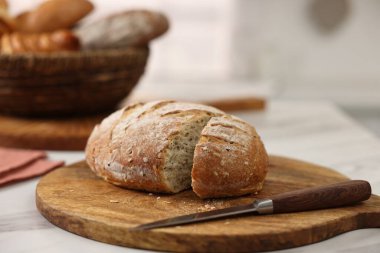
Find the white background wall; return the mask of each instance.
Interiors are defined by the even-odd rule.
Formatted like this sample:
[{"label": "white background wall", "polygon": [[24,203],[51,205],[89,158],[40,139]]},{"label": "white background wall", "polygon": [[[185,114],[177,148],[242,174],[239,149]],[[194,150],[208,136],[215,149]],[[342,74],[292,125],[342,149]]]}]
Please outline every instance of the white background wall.
[{"label": "white background wall", "polygon": [[[152,43],[152,56],[144,82],[174,82],[181,83],[218,82],[268,80],[275,81],[277,89],[282,89],[285,96],[292,97],[328,98],[344,103],[347,99],[357,104],[365,103],[374,105],[380,98],[380,0],[349,0],[350,11],[346,20],[335,32],[328,35],[321,34],[311,22],[309,13],[312,0],[291,0],[287,1],[273,0],[217,0],[199,1],[183,0],[94,0],[98,9],[85,22],[89,22],[109,13],[129,8],[147,7],[162,10],[169,16],[172,26],[168,35]],[[36,4],[39,0],[12,0],[13,12]]]}]

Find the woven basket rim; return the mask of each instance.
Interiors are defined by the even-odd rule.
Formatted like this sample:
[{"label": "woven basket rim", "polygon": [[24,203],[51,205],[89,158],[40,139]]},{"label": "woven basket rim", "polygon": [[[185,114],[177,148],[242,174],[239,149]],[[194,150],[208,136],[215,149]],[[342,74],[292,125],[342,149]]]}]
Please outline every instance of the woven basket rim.
[{"label": "woven basket rim", "polygon": [[115,48],[109,49],[87,50],[59,52],[53,53],[29,53],[7,54],[0,54],[0,60],[10,61],[31,60],[31,59],[38,60],[43,60],[74,59],[91,57],[119,57],[125,55],[133,54],[137,53],[146,52],[150,48],[147,46],[140,47]]},{"label": "woven basket rim", "polygon": [[[28,116],[37,116],[76,114],[88,114],[114,108],[133,89],[144,72],[149,55],[149,46],[124,48],[48,54],[32,54],[0,55],[0,113]],[[38,89],[44,89],[44,92],[39,92]],[[60,95],[58,100],[55,94]],[[70,84],[75,83],[76,87]]]}]

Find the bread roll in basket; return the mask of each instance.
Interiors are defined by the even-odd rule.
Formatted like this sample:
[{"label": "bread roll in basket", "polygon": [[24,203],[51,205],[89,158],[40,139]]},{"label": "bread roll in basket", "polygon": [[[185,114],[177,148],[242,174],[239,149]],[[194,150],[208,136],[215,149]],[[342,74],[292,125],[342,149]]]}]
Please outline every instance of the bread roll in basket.
[{"label": "bread roll in basket", "polygon": [[119,102],[128,95],[143,73],[149,54],[148,46],[150,42],[165,33],[169,28],[169,21],[164,14],[155,11],[143,10],[129,10],[107,16],[87,25],[80,25],[72,30],[66,30],[75,26],[77,21],[87,15],[93,8],[92,4],[85,0],[52,0],[43,3],[34,10],[22,14],[12,21],[17,25],[10,25],[9,30],[0,31],[0,113],[4,113],[28,116],[56,116],[97,113],[114,109]]}]

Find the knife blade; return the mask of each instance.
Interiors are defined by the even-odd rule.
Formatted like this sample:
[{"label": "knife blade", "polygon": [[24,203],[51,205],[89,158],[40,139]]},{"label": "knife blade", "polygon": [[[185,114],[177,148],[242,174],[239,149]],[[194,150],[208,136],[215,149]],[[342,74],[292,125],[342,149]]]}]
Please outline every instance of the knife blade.
[{"label": "knife blade", "polygon": [[238,215],[259,212],[265,213],[264,212],[270,213],[272,206],[271,200],[261,200],[259,201],[254,201],[253,203],[245,205],[236,206],[210,211],[195,213],[162,220],[150,223],[144,224],[134,228],[133,230],[144,230],[162,227],[174,226],[179,225],[210,220],[212,219],[216,219]]},{"label": "knife blade", "polygon": [[268,199],[256,200],[249,204],[236,206],[215,210],[190,214],[161,220],[140,225],[129,230],[134,231],[139,231],[151,229],[175,226],[212,220],[237,216],[244,214],[270,214],[296,212],[322,209],[339,207],[354,204],[369,199],[371,195],[371,186],[367,181],[359,180],[351,180],[333,184],[303,189],[280,194]]}]

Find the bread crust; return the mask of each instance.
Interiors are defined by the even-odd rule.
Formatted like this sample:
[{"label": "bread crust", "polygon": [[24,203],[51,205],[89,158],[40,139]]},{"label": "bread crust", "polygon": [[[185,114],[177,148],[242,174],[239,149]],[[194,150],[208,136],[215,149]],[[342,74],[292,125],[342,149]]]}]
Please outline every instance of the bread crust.
[{"label": "bread crust", "polygon": [[[133,105],[116,112],[107,118],[98,126],[96,126],[88,141],[86,149],[86,157],[91,169],[99,176],[111,183],[127,188],[155,192],[173,193],[173,191],[166,181],[163,172],[166,157],[165,154],[172,138],[175,135],[180,131],[182,125],[186,124],[186,115],[196,115],[201,112],[206,112],[212,114],[219,114],[223,112],[211,107],[187,103],[177,103],[173,101],[158,101],[145,104]],[[177,113],[182,116],[176,117]]]},{"label": "bread crust", "polygon": [[57,30],[64,29],[70,29],[79,21],[91,12],[94,8],[93,4],[89,1],[85,0],[50,0],[42,3],[34,10],[24,13],[16,19],[17,30],[21,32],[34,33],[40,33],[53,32]]},{"label": "bread crust", "polygon": [[201,137],[195,149],[192,172],[192,184],[194,192],[202,198],[215,197],[235,196],[255,192],[261,189],[267,170],[268,158],[264,147],[254,128],[239,119],[225,114],[221,111],[212,107],[195,104],[170,101],[156,101],[144,104],[134,104],[116,112],[105,119],[93,130],[86,147],[86,159],[91,169],[99,176],[109,182],[122,187],[153,192],[174,193],[176,192],[165,179],[164,172],[165,164],[167,164],[167,152],[172,139],[193,119],[203,114],[207,115],[211,118],[202,132]]},{"label": "bread crust", "polygon": [[143,46],[147,44],[152,40],[164,34],[169,28],[169,21],[165,15],[159,12],[144,10],[131,10],[111,15],[86,26],[80,27],[76,30],[76,33],[82,41],[84,49],[94,49],[115,48],[119,48],[131,46]]},{"label": "bread crust", "polygon": [[80,49],[80,43],[78,39],[71,31],[67,30],[58,30],[52,33],[44,33],[32,34],[15,32],[7,34],[4,34],[1,38],[1,47],[0,49],[1,53],[9,54],[24,53],[41,53],[39,52],[47,53],[65,51],[75,51]]},{"label": "bread crust", "polygon": [[0,0],[0,38],[3,34],[12,32],[14,29],[15,23],[14,25],[14,20],[9,14],[8,9],[8,5],[7,1],[3,0]]},{"label": "bread crust", "polygon": [[202,198],[238,196],[250,193],[255,193],[261,190],[268,168],[268,157],[264,146],[259,136],[253,127],[238,118],[226,115],[213,117],[202,131],[200,140],[196,146],[194,154],[192,173],[192,187],[194,192]]}]

